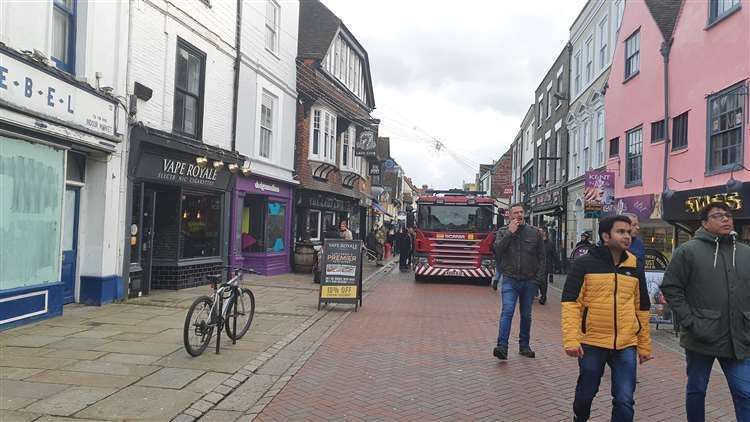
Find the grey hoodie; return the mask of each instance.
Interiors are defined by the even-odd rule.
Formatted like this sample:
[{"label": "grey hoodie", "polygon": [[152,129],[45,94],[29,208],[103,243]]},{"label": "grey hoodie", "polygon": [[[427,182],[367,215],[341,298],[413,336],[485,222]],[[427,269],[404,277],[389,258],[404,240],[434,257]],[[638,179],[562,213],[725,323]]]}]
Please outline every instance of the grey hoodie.
[{"label": "grey hoodie", "polygon": [[694,238],[677,248],[666,271],[661,289],[677,318],[682,329],[680,343],[687,350],[711,356],[739,359],[750,358],[750,247],[738,242],[734,236],[718,237],[701,228],[696,233]]}]

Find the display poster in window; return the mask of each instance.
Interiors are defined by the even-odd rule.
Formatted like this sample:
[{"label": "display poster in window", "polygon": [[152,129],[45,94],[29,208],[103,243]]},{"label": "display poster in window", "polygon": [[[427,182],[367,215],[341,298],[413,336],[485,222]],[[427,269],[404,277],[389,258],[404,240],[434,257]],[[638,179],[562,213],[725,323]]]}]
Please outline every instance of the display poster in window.
[{"label": "display poster in window", "polygon": [[322,271],[318,308],[324,303],[346,303],[355,305],[355,312],[362,303],[362,240],[346,240],[326,239],[323,246]]},{"label": "display poster in window", "polygon": [[602,213],[606,213],[610,210],[614,203],[614,185],[615,173],[602,170],[592,170],[585,173],[584,192],[584,208],[585,218],[600,218]]}]

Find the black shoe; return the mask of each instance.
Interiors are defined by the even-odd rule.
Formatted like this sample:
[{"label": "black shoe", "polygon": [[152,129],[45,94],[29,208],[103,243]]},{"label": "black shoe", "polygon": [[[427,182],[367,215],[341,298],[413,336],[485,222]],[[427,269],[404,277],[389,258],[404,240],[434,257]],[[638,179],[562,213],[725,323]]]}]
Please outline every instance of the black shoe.
[{"label": "black shoe", "polygon": [[508,356],[507,355],[507,348],[501,347],[495,347],[493,350],[493,356],[501,360],[507,360]]},{"label": "black shoe", "polygon": [[493,290],[497,290],[499,282],[499,279],[493,279],[491,285]]},{"label": "black shoe", "polygon": [[519,353],[521,355],[530,358],[535,358],[535,353],[530,347],[526,347],[524,348],[520,348]]},{"label": "black shoe", "polygon": [[546,297],[543,297],[539,299],[539,304],[541,305],[545,305],[546,303]]}]

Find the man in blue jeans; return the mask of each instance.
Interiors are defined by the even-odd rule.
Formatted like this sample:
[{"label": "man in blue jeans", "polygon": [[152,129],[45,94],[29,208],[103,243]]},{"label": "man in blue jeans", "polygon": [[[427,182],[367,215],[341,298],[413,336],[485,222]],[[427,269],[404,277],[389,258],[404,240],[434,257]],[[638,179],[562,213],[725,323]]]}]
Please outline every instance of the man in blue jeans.
[{"label": "man in blue jeans", "polygon": [[721,366],[732,396],[737,421],[750,422],[750,279],[750,247],[738,241],[733,222],[733,209],[723,202],[711,202],[702,209],[700,215],[702,227],[698,229],[693,238],[676,249],[665,273],[661,290],[679,322],[681,346],[685,349],[687,372],[686,405],[687,420],[692,422],[705,421],[705,397],[714,361],[718,359]]},{"label": "man in blue jeans", "polygon": [[545,251],[542,235],[538,229],[524,223],[525,211],[523,204],[513,204],[509,210],[510,221],[508,225],[499,230],[494,245],[496,255],[501,263],[502,273],[502,303],[497,344],[493,351],[493,356],[501,360],[507,360],[510,329],[517,301],[519,302],[521,318],[519,340],[519,354],[531,358],[535,358],[535,353],[530,346],[530,336],[532,305],[535,296],[544,278],[545,268]]},{"label": "man in blue jeans", "polygon": [[637,257],[628,251],[631,241],[631,226],[628,217],[620,216],[602,218],[599,227],[599,235],[603,245],[591,248],[587,255],[577,258],[568,274],[561,299],[563,343],[566,355],[578,358],[579,373],[573,406],[575,421],[580,422],[588,420],[594,398],[597,393],[606,364],[610,366],[612,377],[612,422],[629,422],[634,420],[634,397],[637,362],[643,363],[651,358],[651,343],[649,331],[649,313],[650,305],[644,272],[637,262]]}]

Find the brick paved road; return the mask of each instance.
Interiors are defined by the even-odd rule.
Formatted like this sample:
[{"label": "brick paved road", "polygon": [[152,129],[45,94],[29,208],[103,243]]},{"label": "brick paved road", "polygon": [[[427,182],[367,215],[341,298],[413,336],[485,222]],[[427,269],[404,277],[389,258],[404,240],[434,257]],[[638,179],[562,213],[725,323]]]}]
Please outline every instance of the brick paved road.
[{"label": "brick paved road", "polygon": [[[576,361],[565,356],[561,350],[559,323],[559,296],[545,306],[535,305],[531,344],[537,350],[537,358],[532,360],[519,356],[515,347],[511,348],[510,361],[501,364],[490,354],[497,334],[498,296],[485,286],[414,283],[411,275],[395,272],[366,299],[361,311],[351,315],[319,349],[291,381],[260,414],[258,420],[467,420],[544,421],[570,420],[570,410],[577,373]],[[655,344],[656,359],[639,368],[639,382],[636,395],[636,419],[644,421],[667,421],[684,420],[683,406],[684,376],[683,362],[677,350]],[[707,403],[709,420],[734,420],[731,401],[723,376],[715,371]],[[609,376],[607,371],[593,410],[593,420],[609,420]],[[511,338],[517,338],[517,314]]]}]

